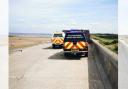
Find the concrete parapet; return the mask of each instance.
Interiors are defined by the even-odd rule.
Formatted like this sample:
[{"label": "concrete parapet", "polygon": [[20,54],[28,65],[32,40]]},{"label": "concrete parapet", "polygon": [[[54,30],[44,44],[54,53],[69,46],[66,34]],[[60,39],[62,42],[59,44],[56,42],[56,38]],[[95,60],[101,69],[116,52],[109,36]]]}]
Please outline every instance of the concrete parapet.
[{"label": "concrete parapet", "polygon": [[107,75],[113,88],[114,89],[118,89],[118,58],[117,54],[111,51],[105,47],[95,40],[91,40],[93,41],[91,45],[90,43],[91,49],[91,51],[93,55],[95,60],[97,60],[102,64],[103,68]]}]

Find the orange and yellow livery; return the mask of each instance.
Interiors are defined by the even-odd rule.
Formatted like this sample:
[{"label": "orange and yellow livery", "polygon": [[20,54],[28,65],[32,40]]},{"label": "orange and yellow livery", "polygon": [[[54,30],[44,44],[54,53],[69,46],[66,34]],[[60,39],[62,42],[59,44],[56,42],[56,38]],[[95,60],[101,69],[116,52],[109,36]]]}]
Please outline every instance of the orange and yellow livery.
[{"label": "orange and yellow livery", "polygon": [[62,33],[54,33],[52,38],[51,39],[53,49],[54,48],[58,46],[61,46],[62,48],[64,40],[63,35]]},{"label": "orange and yellow livery", "polygon": [[51,38],[53,39],[51,40],[53,44],[63,44],[64,39],[59,37],[55,38]]},{"label": "orange and yellow livery", "polygon": [[79,41],[81,42],[76,42],[76,44],[75,44],[72,42],[65,42],[64,44],[64,48],[67,49],[83,49],[87,46],[88,46],[87,42]]}]

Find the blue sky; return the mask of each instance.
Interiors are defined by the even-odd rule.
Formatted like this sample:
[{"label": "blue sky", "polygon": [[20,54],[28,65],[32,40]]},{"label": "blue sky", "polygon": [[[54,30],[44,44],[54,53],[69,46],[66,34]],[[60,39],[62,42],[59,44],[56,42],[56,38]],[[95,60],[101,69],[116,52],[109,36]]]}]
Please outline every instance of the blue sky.
[{"label": "blue sky", "polygon": [[10,0],[9,4],[10,4],[9,9],[10,13],[9,14],[10,18],[9,22],[10,26],[10,32],[30,33],[52,33],[56,31],[60,31],[64,29],[74,29],[78,28],[83,29],[90,29],[90,32],[95,33],[117,33],[117,0]]}]

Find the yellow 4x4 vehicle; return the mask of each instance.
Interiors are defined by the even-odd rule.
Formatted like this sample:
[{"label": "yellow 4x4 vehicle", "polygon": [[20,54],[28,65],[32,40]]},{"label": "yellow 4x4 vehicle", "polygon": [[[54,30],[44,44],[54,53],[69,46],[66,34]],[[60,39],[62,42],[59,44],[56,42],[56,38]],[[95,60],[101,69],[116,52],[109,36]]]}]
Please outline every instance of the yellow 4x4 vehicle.
[{"label": "yellow 4x4 vehicle", "polygon": [[63,45],[64,38],[63,37],[63,33],[54,33],[51,40],[52,44],[52,46],[53,48],[58,47],[62,47]]}]

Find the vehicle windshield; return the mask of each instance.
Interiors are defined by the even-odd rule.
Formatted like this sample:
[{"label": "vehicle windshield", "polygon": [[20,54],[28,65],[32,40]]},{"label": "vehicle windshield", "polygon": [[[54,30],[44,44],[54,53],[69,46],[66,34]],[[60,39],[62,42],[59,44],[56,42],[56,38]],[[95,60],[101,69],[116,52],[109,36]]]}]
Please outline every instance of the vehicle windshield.
[{"label": "vehicle windshield", "polygon": [[62,34],[54,34],[53,38],[54,37],[63,37]]},{"label": "vehicle windshield", "polygon": [[84,35],[85,34],[79,33],[67,33],[65,37],[65,40],[63,41],[71,41],[75,42],[80,41],[86,41],[86,39]]}]

